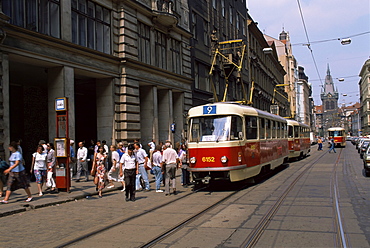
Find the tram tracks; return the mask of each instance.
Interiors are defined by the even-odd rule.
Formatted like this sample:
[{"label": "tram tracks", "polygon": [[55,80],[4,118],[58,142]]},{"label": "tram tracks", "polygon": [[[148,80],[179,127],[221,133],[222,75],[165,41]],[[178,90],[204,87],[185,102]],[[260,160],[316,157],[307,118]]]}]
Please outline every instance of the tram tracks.
[{"label": "tram tracks", "polygon": [[[295,178],[287,187],[282,193],[257,224],[251,232],[240,246],[246,248],[255,247],[259,240],[279,209],[280,208],[290,192],[291,192],[299,180],[327,153],[325,152],[318,157],[313,161],[302,171]],[[336,230],[336,235],[337,239],[336,243],[337,247],[347,247],[348,242],[344,231],[343,222],[340,209],[339,202],[339,193],[337,177],[337,169],[339,161],[342,153],[342,149],[341,149],[337,159],[334,164],[330,187],[333,192],[332,196],[333,200],[334,217],[333,215],[334,223],[334,230]]]},{"label": "tram tracks", "polygon": [[[296,174],[293,180],[285,188],[273,205],[267,211],[252,231],[242,243],[239,247],[255,247],[272,220],[283,204],[288,195],[294,188],[301,178],[324,156],[325,156],[326,152],[316,157],[314,160],[298,169],[293,175]],[[250,185],[242,187],[221,197],[213,203],[194,213],[187,217],[183,220],[171,226],[157,235],[150,238],[144,244],[140,244],[139,247],[152,247],[159,244],[163,244],[167,239],[205,214],[218,206],[219,206],[242,190],[249,186],[248,191],[243,191],[243,195],[246,195],[250,191],[264,184],[257,184],[257,185],[250,187]],[[339,194],[337,174],[337,169],[342,152],[341,149],[338,157],[334,164],[333,170],[333,174],[330,185],[333,199],[334,225],[334,230],[336,233],[337,240],[335,245],[338,247],[348,247],[348,241],[345,235],[344,227],[340,210],[339,199]],[[77,244],[82,241],[113,227],[116,227],[124,224],[139,217],[147,214],[156,209],[163,208],[170,204],[186,198],[195,193],[196,192],[192,192],[177,198],[172,201],[164,203],[145,212],[128,217],[106,227],[100,229],[89,233],[80,237],[64,243],[56,247],[65,247]],[[199,192],[205,188],[197,190]]]},{"label": "tram tracks", "polygon": [[176,202],[187,197],[204,189],[205,188],[200,188],[194,191],[178,197],[170,201],[156,206],[145,211],[122,219],[114,223],[112,223],[106,226],[102,227],[83,235],[65,242],[54,247],[60,248],[65,247],[66,247],[70,246],[79,242],[87,239],[93,236],[101,233],[115,227],[126,223],[132,220],[142,216],[150,213],[155,210],[162,208],[168,205],[169,204]]},{"label": "tram tracks", "polygon": [[337,246],[345,248],[347,248],[348,240],[347,236],[346,235],[345,236],[343,219],[341,213],[339,200],[340,196],[339,192],[338,181],[337,169],[338,167],[339,161],[341,158],[342,150],[340,150],[340,153],[334,165],[331,181],[331,186],[333,197],[333,202],[334,222],[334,226],[337,231],[336,240]]},{"label": "tram tracks", "polygon": [[[206,189],[208,187],[203,187],[181,196],[179,196],[172,200],[159,205],[157,205],[152,208],[148,209],[144,212],[139,213],[120,220],[116,222],[103,227],[97,229],[73,239],[70,240],[56,246],[54,247],[67,247],[75,245],[78,245],[78,243],[93,237],[107,231],[112,228],[117,227],[144,216],[166,207],[174,203],[187,198],[201,191]],[[214,203],[208,206],[189,217],[167,230],[161,233],[161,234],[142,245],[139,247],[150,247],[156,244],[162,240],[168,237],[172,234],[178,231],[187,224],[191,223],[193,221],[217,206],[221,204],[241,190],[249,185],[244,185],[238,189],[232,191],[226,195],[222,197]],[[212,192],[209,192],[210,195]]]}]

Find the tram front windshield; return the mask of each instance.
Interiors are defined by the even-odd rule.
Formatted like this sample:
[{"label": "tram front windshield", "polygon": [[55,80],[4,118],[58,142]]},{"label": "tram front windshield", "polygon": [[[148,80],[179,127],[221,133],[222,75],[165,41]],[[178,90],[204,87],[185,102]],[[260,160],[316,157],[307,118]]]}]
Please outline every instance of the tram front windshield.
[{"label": "tram front windshield", "polygon": [[190,142],[213,142],[234,140],[238,140],[238,137],[242,137],[242,119],[238,116],[208,116],[206,117],[197,117],[191,118],[190,125],[191,133]]},{"label": "tram front windshield", "polygon": [[343,136],[343,131],[339,131],[341,130],[337,131],[329,131],[329,136],[336,137]]}]

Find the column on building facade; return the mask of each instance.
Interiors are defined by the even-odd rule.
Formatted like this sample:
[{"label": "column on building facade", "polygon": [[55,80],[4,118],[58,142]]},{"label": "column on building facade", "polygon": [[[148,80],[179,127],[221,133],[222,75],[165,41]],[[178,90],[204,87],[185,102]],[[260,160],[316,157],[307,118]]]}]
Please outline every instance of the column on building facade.
[{"label": "column on building facade", "polygon": [[7,147],[10,142],[10,101],[9,96],[10,86],[9,79],[9,66],[8,55],[4,54],[0,54],[0,158],[7,160],[9,158],[9,154],[7,151]]},{"label": "column on building facade", "polygon": [[[140,138],[140,109],[139,86],[139,82],[131,78],[129,79],[125,76],[123,76],[115,86],[115,136],[117,141],[124,141],[131,142],[135,139]],[[122,74],[125,75],[126,73],[127,68],[123,68]]]},{"label": "column on building facade", "polygon": [[140,111],[141,141],[144,145],[148,144],[153,138],[156,142],[157,145],[159,140],[158,131],[158,107],[157,86],[140,86]]},{"label": "column on building facade", "polygon": [[107,141],[107,144],[115,144],[115,139],[113,134],[114,132],[112,128],[114,124],[114,82],[117,79],[108,78],[106,79],[96,79],[96,89],[97,95],[96,93],[97,109],[97,135],[98,139]]},{"label": "column on building facade", "polygon": [[48,69],[48,116],[49,136],[49,140],[53,140],[56,136],[56,124],[55,101],[56,98],[64,97],[68,98],[69,134],[69,138],[75,139],[75,102],[74,79],[74,69],[65,65],[64,67],[57,67]]},{"label": "column on building facade", "polygon": [[184,134],[185,121],[184,112],[184,93],[182,92],[174,92],[173,95],[173,114],[174,122],[176,125],[176,129],[174,135],[174,141],[176,142],[181,141],[181,139],[185,137]]},{"label": "column on building facade", "polygon": [[173,122],[173,97],[172,90],[165,89],[163,90],[158,90],[158,121],[159,139],[160,141],[164,141],[169,140],[174,141],[173,139],[173,135],[170,129],[170,126]]}]

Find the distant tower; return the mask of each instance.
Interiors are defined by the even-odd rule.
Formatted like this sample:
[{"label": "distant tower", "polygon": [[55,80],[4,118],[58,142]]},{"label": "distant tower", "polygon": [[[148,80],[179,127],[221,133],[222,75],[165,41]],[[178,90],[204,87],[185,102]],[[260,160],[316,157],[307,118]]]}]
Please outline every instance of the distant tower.
[{"label": "distant tower", "polygon": [[325,82],[323,86],[321,94],[321,98],[323,109],[323,122],[327,121],[327,123],[326,127],[328,128],[331,126],[335,126],[338,124],[336,123],[338,112],[338,105],[339,95],[337,90],[334,85],[332,77],[330,74],[329,63],[327,69],[327,74],[325,78]]},{"label": "distant tower", "polygon": [[281,41],[285,41],[288,40],[288,33],[283,30],[280,34],[279,36],[279,40]]}]

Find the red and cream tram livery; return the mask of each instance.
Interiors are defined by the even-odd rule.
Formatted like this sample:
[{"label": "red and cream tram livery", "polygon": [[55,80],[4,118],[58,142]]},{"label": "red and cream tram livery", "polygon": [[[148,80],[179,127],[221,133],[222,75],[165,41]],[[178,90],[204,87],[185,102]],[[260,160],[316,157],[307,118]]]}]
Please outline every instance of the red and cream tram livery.
[{"label": "red and cream tram livery", "polygon": [[310,127],[307,125],[294,120],[289,120],[288,118],[287,122],[288,128],[288,133],[289,155],[289,159],[296,158],[301,158],[308,155],[310,151],[311,144],[310,137]]},{"label": "red and cream tram livery", "polygon": [[345,129],[341,127],[332,127],[328,129],[328,135],[334,139],[335,146],[344,147],[346,146],[346,138]]},{"label": "red and cream tram livery", "polygon": [[230,102],[221,102],[194,107],[189,110],[189,137],[188,141],[189,157],[190,165],[188,170],[192,172],[193,178],[196,182],[208,183],[211,180],[229,180],[233,182],[243,180],[257,175],[261,172],[273,169],[287,161],[288,157],[287,122],[284,118],[257,109],[252,107]]}]

